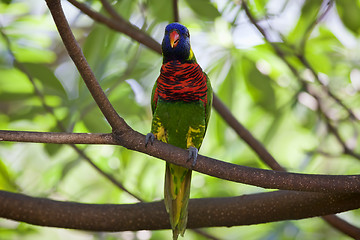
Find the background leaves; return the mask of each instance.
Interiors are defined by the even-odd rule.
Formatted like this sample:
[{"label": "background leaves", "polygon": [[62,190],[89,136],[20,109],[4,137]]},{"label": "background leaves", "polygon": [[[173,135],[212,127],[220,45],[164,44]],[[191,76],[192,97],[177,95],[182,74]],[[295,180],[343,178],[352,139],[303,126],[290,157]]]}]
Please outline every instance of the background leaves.
[{"label": "background leaves", "polygon": [[[179,1],[181,21],[189,27],[193,49],[201,66],[208,73],[215,91],[242,123],[260,140],[282,165],[293,171],[310,173],[353,174],[360,172],[359,160],[343,154],[341,146],[328,130],[311,97],[280,58],[255,30],[236,1]],[[14,62],[4,37],[0,37],[0,129],[59,131],[56,120],[60,120],[68,132],[107,132],[111,131],[69,59],[43,1],[8,1],[0,4],[0,29],[10,41],[14,56],[32,77],[35,84],[44,95],[45,102],[54,110],[54,115],[46,111],[27,76]],[[329,89],[333,90],[339,98],[358,114],[360,105],[358,82],[360,65],[358,46],[360,6],[358,1],[337,1],[335,6],[321,22],[311,27],[316,18],[326,9],[327,1],[257,1],[249,1],[249,8],[270,36],[272,41],[285,52],[284,58],[290,61],[305,80],[320,92],[320,86],[296,56],[304,54]],[[125,36],[89,19],[65,1],[63,4],[72,29],[101,85],[119,113],[133,128],[144,134],[149,132],[151,123],[150,94],[162,62],[161,56]],[[0,189],[59,199],[95,203],[134,203],[135,199],[112,185],[85,162],[68,146],[37,144],[0,143]],[[80,146],[101,169],[112,174],[130,191],[149,201],[162,199],[164,164],[147,156],[118,147],[110,146]],[[207,229],[209,233],[224,239],[348,239],[318,219],[297,220],[243,227]],[[255,154],[244,144],[214,110],[200,154],[209,156],[248,166],[265,167]],[[85,239],[168,239],[170,231],[126,233],[92,233],[58,229],[46,229],[0,219],[0,234],[8,239]],[[164,27],[173,17],[171,1],[138,1],[125,0],[111,2],[123,18],[141,28],[160,42]],[[228,182],[194,173],[191,197],[234,196],[264,191],[258,188]],[[350,119],[344,110],[324,93],[323,104],[342,136],[355,152],[359,152],[359,123]],[[359,222],[359,210],[342,214],[353,223]],[[85,1],[93,9],[105,13],[100,1]],[[204,239],[188,230],[186,237],[190,239]]]}]

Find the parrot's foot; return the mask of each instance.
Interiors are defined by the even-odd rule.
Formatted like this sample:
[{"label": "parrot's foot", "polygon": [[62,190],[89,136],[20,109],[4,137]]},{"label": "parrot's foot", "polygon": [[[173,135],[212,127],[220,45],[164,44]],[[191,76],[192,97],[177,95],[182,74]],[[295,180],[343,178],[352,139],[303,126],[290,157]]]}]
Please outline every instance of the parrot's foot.
[{"label": "parrot's foot", "polygon": [[188,161],[192,160],[192,166],[193,168],[196,164],[198,153],[198,149],[194,147],[193,148],[192,146],[188,148],[189,154]]},{"label": "parrot's foot", "polygon": [[155,135],[152,133],[148,133],[146,136],[145,146],[146,148],[149,143],[152,145],[155,139]]}]

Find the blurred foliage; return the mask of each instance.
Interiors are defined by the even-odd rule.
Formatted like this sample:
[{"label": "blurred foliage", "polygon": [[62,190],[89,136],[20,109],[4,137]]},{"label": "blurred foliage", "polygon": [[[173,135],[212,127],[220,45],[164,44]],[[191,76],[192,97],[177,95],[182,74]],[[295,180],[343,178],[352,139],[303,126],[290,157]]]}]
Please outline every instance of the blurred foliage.
[{"label": "blurred foliage", "polygon": [[[186,0],[179,1],[180,19],[190,29],[193,49],[201,66],[208,73],[215,91],[237,117],[267,148],[283,166],[292,171],[310,173],[355,174],[360,172],[360,161],[343,154],[341,147],[332,134],[327,131],[325,122],[318,113],[313,97],[306,92],[284,63],[264,41],[249,21],[236,1],[205,0],[195,1]],[[92,99],[63,46],[44,1],[4,0],[0,2],[0,29],[3,34],[0,38],[0,130],[60,131],[57,121],[61,122],[69,132],[111,132],[110,127]],[[327,7],[327,1],[265,0],[251,0],[248,7],[277,45],[285,52],[286,57],[307,81],[314,82],[313,75],[296,59],[295,54],[304,54],[329,89],[333,92],[358,115],[360,111],[360,19],[360,0],[340,0],[314,28],[309,27]],[[151,125],[150,94],[162,62],[161,56],[129,38],[91,20],[64,0],[63,6],[73,31],[97,78],[118,112],[134,130],[147,134]],[[101,176],[68,146],[4,142],[0,144],[0,189],[56,199],[94,203],[133,203],[134,199],[117,188]],[[149,201],[163,198],[163,184],[164,162],[120,147],[110,146],[79,146],[103,170],[110,173],[130,191]],[[250,226],[206,229],[209,233],[224,239],[349,239],[318,219],[307,219]],[[214,110],[200,154],[243,165],[266,168],[260,160],[221,118]],[[95,233],[49,228],[43,228],[0,219],[0,239],[169,239],[170,231],[106,233]],[[171,1],[141,1],[123,0],[113,2],[115,9],[126,19],[141,28],[160,42],[166,25],[173,17]],[[264,191],[259,188],[233,183],[194,173],[191,194],[193,198],[231,196]],[[323,102],[342,136],[355,152],[360,152],[359,122],[350,121],[344,110],[324,93]],[[341,215],[351,222],[360,223],[360,211],[352,211]],[[34,90],[34,83],[44,96],[43,100],[54,110],[53,114],[44,109],[41,98]],[[105,13],[99,1],[87,1],[90,7]],[[193,232],[187,230],[186,239],[205,239]]]}]

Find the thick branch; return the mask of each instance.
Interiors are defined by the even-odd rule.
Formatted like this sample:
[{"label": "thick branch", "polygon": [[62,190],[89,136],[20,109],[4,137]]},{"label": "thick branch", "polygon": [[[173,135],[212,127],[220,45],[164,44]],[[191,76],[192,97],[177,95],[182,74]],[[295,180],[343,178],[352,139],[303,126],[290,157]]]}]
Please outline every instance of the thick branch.
[{"label": "thick branch", "polygon": [[[42,226],[56,227],[97,231],[125,231],[166,229],[170,228],[166,211],[163,202],[128,204],[117,205],[113,204],[86,204],[56,201],[42,198],[36,198],[4,191],[0,191],[0,217]],[[189,203],[189,215],[188,228],[192,228],[248,225],[292,219],[299,219],[337,213],[354,209],[360,208],[360,194],[330,195],[326,194],[282,191],[247,195],[238,197],[203,199],[191,199]]]},{"label": "thick branch", "polygon": [[95,101],[111,126],[114,130],[119,131],[124,131],[129,130],[129,126],[126,123],[117,113],[109,101],[95,77],[92,71],[83,54],[81,49],[77,43],[63,12],[61,5],[60,0],[46,0],[48,6],[63,42],[67,50],[70,57],[71,57]]},{"label": "thick branch", "polygon": [[[248,184],[264,188],[288,190],[318,192],[360,193],[360,175],[327,175],[305,174],[292,173],[247,167],[224,162],[211,158],[199,155],[197,163],[192,169],[199,172],[219,178],[231,181]],[[6,131],[0,131],[0,139],[4,141],[36,142],[66,144],[104,144],[121,145],[129,149],[137,151],[165,160],[169,162],[189,168],[191,164],[187,161],[188,155],[188,151],[156,140],[152,146],[145,147],[145,136],[135,131],[129,131],[121,135],[101,134],[73,133],[48,133],[28,132]]]}]

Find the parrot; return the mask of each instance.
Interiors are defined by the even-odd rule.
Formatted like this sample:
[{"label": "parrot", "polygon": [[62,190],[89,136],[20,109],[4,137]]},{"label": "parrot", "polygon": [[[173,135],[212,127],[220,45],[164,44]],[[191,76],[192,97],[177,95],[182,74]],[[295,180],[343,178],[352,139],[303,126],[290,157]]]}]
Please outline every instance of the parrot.
[{"label": "parrot", "polygon": [[[188,29],[180,23],[175,22],[167,25],[162,43],[162,50],[163,62],[160,70],[160,74],[156,81],[152,90],[151,101],[151,107],[153,115],[151,127],[151,132],[146,135],[146,144],[151,143],[156,139],[160,141],[168,143],[180,148],[187,149],[189,153],[188,161],[192,161],[192,166],[195,166],[199,149],[204,138],[210,116],[213,97],[212,87],[209,79],[197,62],[190,44],[190,35]],[[188,214],[188,205],[190,194],[190,187],[192,170],[176,165],[170,163],[166,163],[165,171],[164,200],[166,211],[168,212],[173,235],[173,240],[177,240],[179,235],[183,236],[186,229]]]}]

